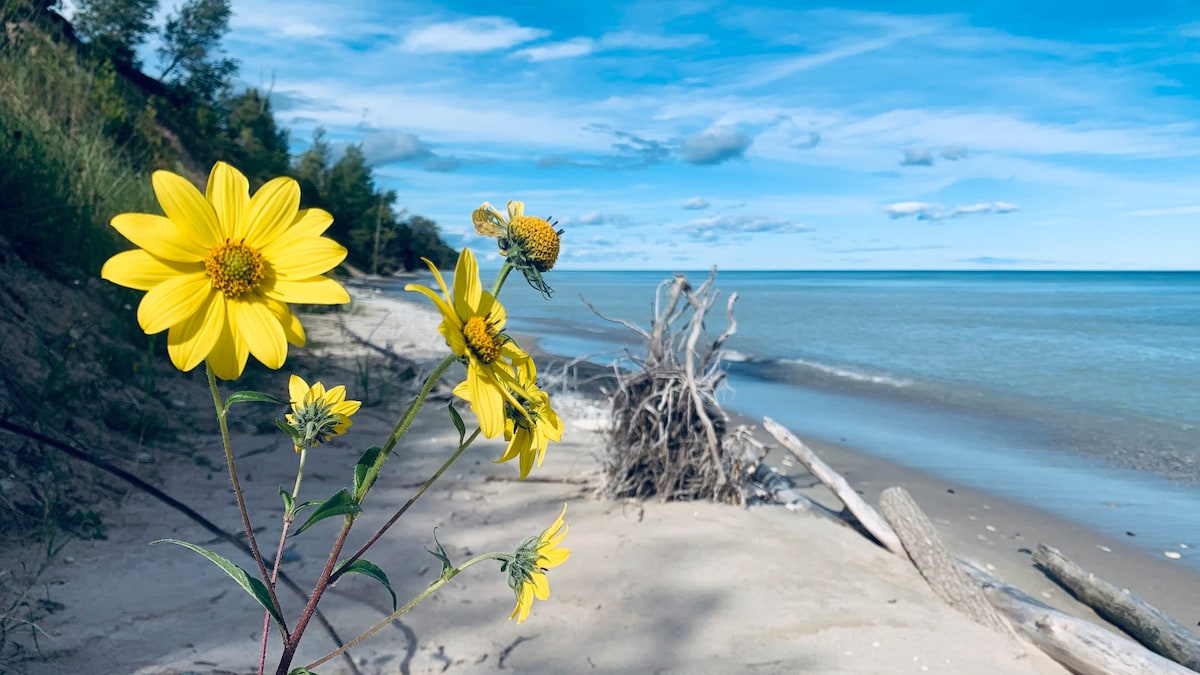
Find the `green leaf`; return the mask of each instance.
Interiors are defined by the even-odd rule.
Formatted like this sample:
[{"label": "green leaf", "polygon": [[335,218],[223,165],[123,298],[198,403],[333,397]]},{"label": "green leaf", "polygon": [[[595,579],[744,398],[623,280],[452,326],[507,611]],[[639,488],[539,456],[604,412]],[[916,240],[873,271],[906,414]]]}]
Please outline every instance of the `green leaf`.
[{"label": "green leaf", "polygon": [[382,451],[381,446],[371,446],[364,453],[355,466],[354,485],[354,493],[355,501],[360,501],[365,493],[371,486],[364,484],[367,474],[374,465]]},{"label": "green leaf", "polygon": [[436,527],[434,533],[435,542],[437,549],[436,551],[425,549],[431,554],[438,558],[442,563],[442,576],[444,577],[446,573],[454,568],[444,548],[437,539],[436,534]]},{"label": "green leaf", "polygon": [[294,445],[300,445],[302,441],[300,432],[281,418],[274,418],[275,425],[284,432],[291,438]]},{"label": "green leaf", "polygon": [[393,613],[397,607],[397,597],[385,572],[376,565],[368,561],[362,559],[358,559],[347,566],[339,567],[334,575],[339,578],[345,574],[361,574],[376,580],[384,586],[390,593],[393,605]]},{"label": "green leaf", "polygon": [[289,671],[288,675],[318,675],[318,674],[303,667],[298,667]]},{"label": "green leaf", "polygon": [[251,391],[240,391],[232,394],[226,399],[223,407],[226,412],[234,403],[249,402],[259,402],[270,403],[278,405],[287,405],[291,401],[282,400],[270,395],[261,392]]},{"label": "green leaf", "polygon": [[318,504],[316,508],[301,527],[296,532],[297,536],[319,521],[333,516],[356,514],[361,510],[359,506],[344,487],[327,500]]},{"label": "green leaf", "polygon": [[285,511],[289,516],[294,517],[296,513],[296,505],[293,497],[283,486],[279,486],[279,494],[283,501],[285,507]]},{"label": "green leaf", "polygon": [[460,447],[464,440],[466,435],[466,426],[460,414],[455,407],[453,401],[451,401],[448,406],[450,416],[455,427],[459,434],[459,441]]},{"label": "green leaf", "polygon": [[153,544],[172,543],[189,549],[205,557],[218,566],[245,590],[271,615],[282,629],[285,625],[283,619],[272,603],[269,591],[263,582],[256,578],[252,577],[243,569],[222,556],[197,545],[174,539],[160,539],[149,543]]}]

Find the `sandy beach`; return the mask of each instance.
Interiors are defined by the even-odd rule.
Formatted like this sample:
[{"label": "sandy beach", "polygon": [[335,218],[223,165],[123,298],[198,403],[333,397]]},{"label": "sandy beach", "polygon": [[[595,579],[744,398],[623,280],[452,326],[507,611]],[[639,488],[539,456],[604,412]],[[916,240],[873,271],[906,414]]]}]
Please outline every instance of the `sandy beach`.
[{"label": "sandy beach", "polygon": [[[609,502],[596,494],[606,403],[589,388],[565,381],[549,389],[565,426],[563,443],[552,444],[544,465],[523,483],[514,464],[493,464],[503,448],[498,441],[479,441],[367,557],[387,572],[402,603],[436,579],[440,563],[425,551],[438,539],[456,562],[483,552],[507,550],[547,527],[566,502],[571,559],[549,573],[551,599],[537,602],[527,623],[507,622],[514,598],[496,564],[479,564],[352,653],[362,673],[606,672],[611,673],[1066,673],[1037,650],[979,626],[941,602],[911,565],[844,525],[770,504],[739,508],[703,503]],[[212,564],[183,549],[145,544],[168,536],[206,545],[248,567],[238,552],[172,509],[136,492],[107,516],[108,540],[71,542],[46,578],[45,597],[63,607],[41,621],[40,658],[23,665],[28,673],[96,672],[158,674],[254,672],[262,613]],[[1200,578],[1175,564],[1026,507],[957,486],[831,444],[812,445],[872,503],[887,486],[904,485],[929,514],[952,550],[1060,609],[1095,618],[1031,565],[1028,552],[1041,541],[1055,546],[1095,573],[1137,594],[1187,625],[1196,625],[1200,604]],[[349,388],[350,397],[367,400],[349,433],[311,455],[303,486],[306,498],[321,498],[347,485],[360,449],[383,440],[409,397],[402,383],[388,383],[384,354],[346,338],[343,331],[427,365],[446,353],[432,308],[359,290],[349,312],[304,316],[310,344],[280,372],[263,378],[284,393],[289,372]],[[448,388],[420,416],[383,472],[350,541],[356,547],[445,459],[456,436],[444,412]],[[294,478],[296,460],[287,440],[246,411],[234,420],[234,445],[261,544],[273,547],[282,510],[276,489]],[[232,532],[241,529],[214,428],[187,437],[195,461],[162,458],[162,488]],[[321,608],[348,639],[390,612],[390,597],[366,578],[346,578],[327,594]],[[283,569],[307,588],[319,570],[336,527],[330,521],[290,540]],[[767,460],[831,507],[834,498],[775,450]],[[296,666],[318,658],[336,645],[315,625],[306,636]],[[337,659],[316,670],[323,674],[352,672]],[[298,612],[300,601],[284,589],[285,614]],[[193,399],[203,400],[202,378],[197,377]]]}]

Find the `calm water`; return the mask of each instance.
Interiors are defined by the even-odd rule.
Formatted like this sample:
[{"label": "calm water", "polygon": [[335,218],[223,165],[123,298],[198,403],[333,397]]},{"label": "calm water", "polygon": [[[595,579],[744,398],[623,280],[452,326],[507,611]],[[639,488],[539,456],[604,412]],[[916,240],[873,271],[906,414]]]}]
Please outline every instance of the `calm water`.
[{"label": "calm water", "polygon": [[[1136,530],[1143,545],[1169,548],[1200,545],[1200,273],[980,272],[720,272],[716,284],[724,298],[737,291],[737,332],[726,344],[733,351],[726,405],[755,417],[769,415],[802,434],[847,443],[863,451],[1052,511],[1116,534]],[[637,353],[637,337],[625,327],[601,319],[582,303],[581,295],[605,314],[648,326],[656,286],[671,274],[660,272],[554,272],[549,278],[557,293],[545,302],[515,275],[503,293],[512,332],[538,335],[546,351],[609,360],[625,347]],[[724,312],[709,316],[713,335],[725,327]],[[699,285],[708,273],[692,272],[688,279]]]}]

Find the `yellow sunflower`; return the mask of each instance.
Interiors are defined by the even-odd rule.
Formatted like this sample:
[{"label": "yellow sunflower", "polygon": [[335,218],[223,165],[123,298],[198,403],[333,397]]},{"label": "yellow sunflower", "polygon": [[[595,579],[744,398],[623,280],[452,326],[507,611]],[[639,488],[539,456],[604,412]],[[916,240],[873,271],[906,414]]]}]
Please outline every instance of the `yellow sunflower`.
[{"label": "yellow sunflower", "polygon": [[549,587],[545,571],[560,565],[568,559],[570,550],[558,546],[569,531],[569,525],[564,524],[566,504],[555,522],[539,536],[527,539],[516,551],[512,562],[508,564],[509,584],[516,596],[517,603],[509,619],[516,618],[518,623],[524,622],[530,613],[534,598],[545,600],[549,598]]},{"label": "yellow sunflower", "polygon": [[507,217],[487,201],[472,213],[472,220],[478,234],[497,238],[500,253],[508,257],[514,266],[522,272],[529,284],[548,297],[552,291],[540,275],[553,268],[559,256],[563,230],[557,229],[548,220],[538,217],[524,215],[524,202],[514,200],[507,203]]},{"label": "yellow sunflower", "polygon": [[[519,410],[506,404],[504,437],[508,444],[506,450],[496,463],[502,463],[519,457],[519,478],[524,480],[534,466],[541,466],[550,441],[561,441],[563,427],[558,415],[551,406],[549,396],[537,387],[535,363],[531,358],[518,363],[521,388],[513,391],[514,396],[521,404]],[[454,393],[463,399],[471,401],[465,382],[455,388]]]},{"label": "yellow sunflower", "polygon": [[317,382],[310,386],[303,378],[293,374],[289,381],[289,391],[293,412],[286,415],[287,423],[298,432],[297,451],[301,448],[311,448],[327,442],[335,436],[343,434],[353,424],[350,417],[360,409],[361,401],[346,399],[346,390],[344,385],[339,385],[327,391],[321,382]]},{"label": "yellow sunflower", "polygon": [[431,261],[425,260],[443,292],[441,297],[432,289],[414,284],[405,285],[405,290],[423,293],[433,301],[443,316],[439,329],[453,353],[466,360],[467,368],[466,390],[484,436],[491,439],[504,430],[505,403],[520,406],[510,389],[519,388],[510,365],[512,361],[529,359],[528,355],[513,341],[502,333],[507,317],[505,309],[491,293],[483,290],[476,261],[470,249],[463,249],[458,259],[453,281],[453,294],[449,291],[439,271]]},{"label": "yellow sunflower", "polygon": [[347,249],[322,235],[332,222],[331,215],[320,209],[299,210],[300,190],[295,180],[283,176],[267,182],[251,198],[247,178],[228,164],[218,161],[210,174],[205,195],[181,176],[165,171],[154,172],[152,182],[164,216],[128,212],[112,218],[111,226],[140,248],[116,254],[105,263],[100,276],[117,284],[146,292],[137,309],[138,323],[148,335],[168,330],[167,349],[174,366],[187,372],[206,359],[216,376],[228,380],[239,377],[250,354],[273,370],[283,366],[289,344],[303,346],[305,333],[287,303],[336,304],[349,302],[349,296],[339,283],[322,275],[345,259]]}]

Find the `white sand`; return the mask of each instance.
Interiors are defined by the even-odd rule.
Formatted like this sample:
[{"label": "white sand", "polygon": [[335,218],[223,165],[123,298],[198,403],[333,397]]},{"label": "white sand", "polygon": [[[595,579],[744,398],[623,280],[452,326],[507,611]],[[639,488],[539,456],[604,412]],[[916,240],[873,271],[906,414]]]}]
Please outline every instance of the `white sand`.
[{"label": "white sand", "polygon": [[[976,625],[939,601],[912,567],[846,527],[775,507],[734,508],[707,504],[613,503],[594,496],[601,437],[597,403],[574,396],[555,399],[567,425],[563,443],[553,445],[534,481],[518,482],[516,464],[493,465],[502,448],[496,441],[480,442],[429,492],[368,557],[387,571],[403,603],[437,576],[439,563],[423,549],[433,546],[433,530],[456,562],[485,551],[508,549],[548,526],[566,501],[571,559],[549,573],[551,598],[537,603],[525,624],[505,621],[515,601],[495,563],[480,564],[352,653],[364,673],[488,673],[498,669],[542,673],[1065,673],[1043,656]],[[50,572],[46,595],[66,608],[43,621],[42,661],[28,663],[29,673],[164,673],[253,672],[262,615],[249,598],[210,563],[179,547],[145,545],[151,539],[174,537],[204,544],[250,568],[251,562],[170,508],[139,493],[108,517],[109,540],[71,543],[63,555],[68,562]],[[394,511],[446,456],[455,437],[441,402],[428,406],[387,465],[351,538],[351,550]],[[262,547],[273,552],[282,508],[275,491],[294,477],[295,456],[280,433],[254,434],[244,421],[234,441]],[[344,320],[361,336],[419,358],[438,358],[445,353],[432,310],[358,292],[354,310]],[[311,456],[302,497],[320,499],[347,485],[360,449],[381,442],[402,408],[401,400],[360,411],[350,433]],[[240,530],[215,428],[190,439],[216,469],[181,463],[164,472],[164,489],[231,531]],[[344,579],[321,605],[347,639],[386,615],[391,602],[380,586],[363,577]],[[285,571],[310,587],[338,526],[332,519],[291,540]],[[379,356],[355,347],[341,336],[333,315],[305,316],[314,354],[351,354],[380,378]],[[317,658],[334,646],[315,623],[308,632],[295,666]],[[331,387],[339,374],[357,398],[352,370],[316,373]],[[286,613],[294,617],[300,606],[294,594],[280,590]],[[317,670],[323,675],[350,671],[337,659]],[[286,367],[276,385],[285,393]]]}]

